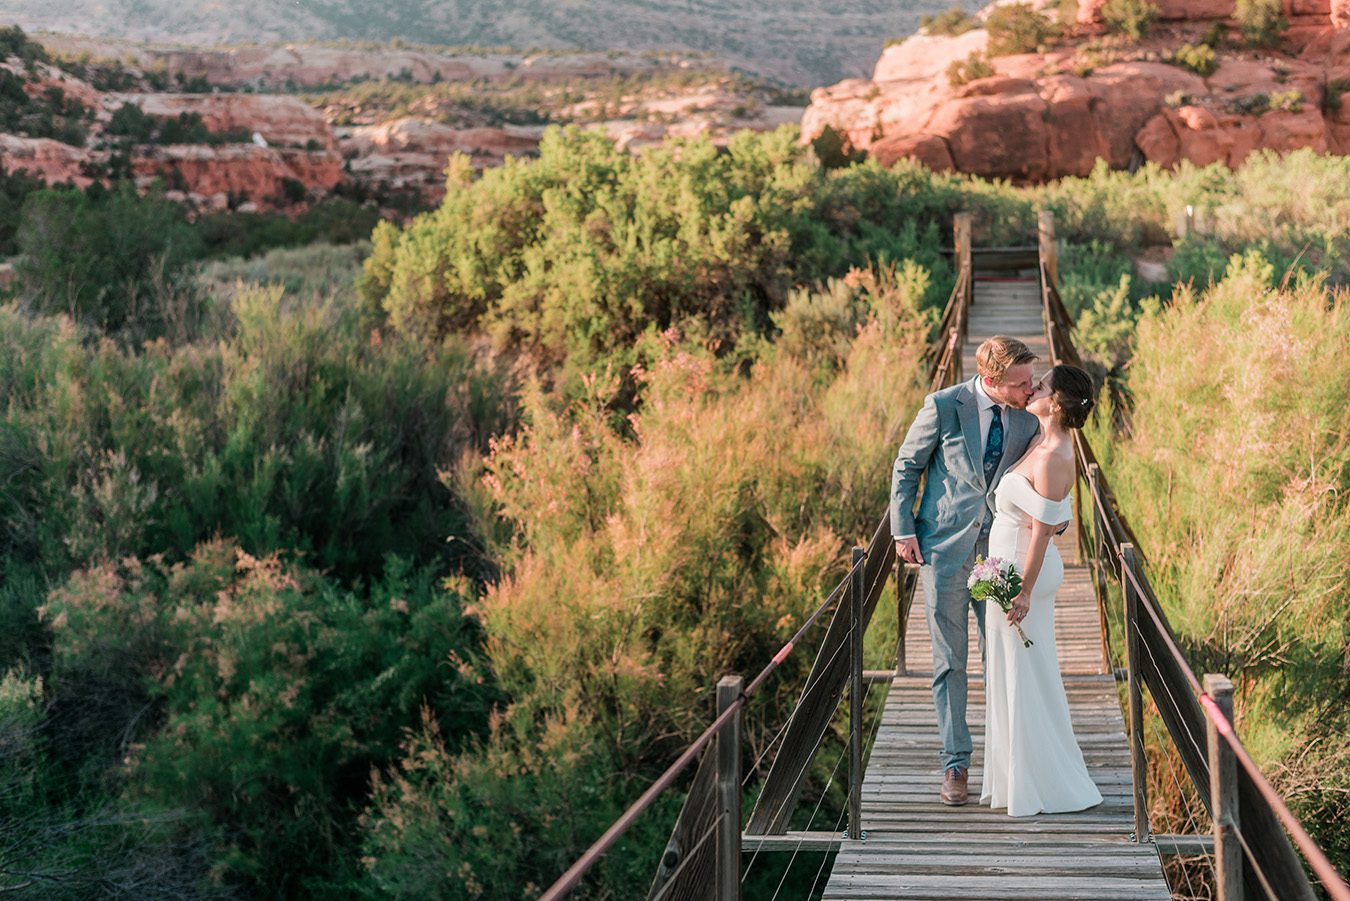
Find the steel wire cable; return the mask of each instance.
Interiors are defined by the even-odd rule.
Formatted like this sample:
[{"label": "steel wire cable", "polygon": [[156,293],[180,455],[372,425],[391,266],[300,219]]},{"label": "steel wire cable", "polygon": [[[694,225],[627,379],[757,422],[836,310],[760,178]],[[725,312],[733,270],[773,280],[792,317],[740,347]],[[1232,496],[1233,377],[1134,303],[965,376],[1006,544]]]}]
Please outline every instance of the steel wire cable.
[{"label": "steel wire cable", "polygon": [[[875,746],[876,737],[878,733],[882,718],[881,711],[879,711],[875,719],[868,745],[869,753],[871,747]],[[741,881],[743,884],[748,876],[751,868],[753,867],[762,848],[762,845],[757,847],[743,875]],[[842,760],[842,755],[846,754],[848,749],[846,744],[844,751],[841,751],[841,759],[837,762],[825,787],[826,792],[829,786],[832,782],[835,775]],[[873,683],[868,683],[864,690],[863,707],[865,708],[867,701],[872,689]],[[815,750],[808,757],[803,769],[798,775],[798,779],[805,773],[805,766],[809,766],[814,759],[815,755]],[[807,831],[809,831],[810,823],[814,823],[815,812],[819,810],[819,807],[825,796],[823,791],[820,801],[819,799],[816,807],[809,822]],[[805,836],[799,839],[793,855],[794,859],[805,840]],[[847,646],[847,643],[843,643],[836,651],[836,656],[840,649]],[[816,746],[819,748],[819,741]],[[824,734],[821,739],[823,742]],[[789,867],[792,865],[790,860]]]}]

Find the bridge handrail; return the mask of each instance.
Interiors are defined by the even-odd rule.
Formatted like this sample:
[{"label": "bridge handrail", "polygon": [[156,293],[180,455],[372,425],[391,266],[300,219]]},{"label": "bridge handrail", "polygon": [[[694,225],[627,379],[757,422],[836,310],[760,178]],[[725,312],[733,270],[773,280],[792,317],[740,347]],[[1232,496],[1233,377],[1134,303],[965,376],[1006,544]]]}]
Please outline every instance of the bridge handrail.
[{"label": "bridge handrail", "polygon": [[[1073,433],[1078,479],[1086,491],[1095,534],[1103,541],[1089,540],[1084,517],[1077,518],[1080,547],[1098,575],[1109,568],[1147,617],[1133,626],[1141,640],[1160,645],[1165,658],[1152,660],[1152,669],[1139,662],[1140,673],[1130,675],[1147,683],[1170,736],[1207,809],[1212,807],[1209,777],[1202,754],[1187,723],[1208,720],[1231,751],[1249,782],[1239,781],[1239,820],[1247,830],[1261,833],[1262,842],[1242,842],[1249,866],[1245,869],[1253,888],[1281,891],[1279,898],[1313,898],[1312,888],[1280,825],[1288,832],[1333,901],[1350,901],[1350,887],[1253,761],[1230,721],[1189,666],[1136,554],[1138,544],[1109,487],[1086,436],[1079,429]],[[1043,216],[1040,273],[1043,313],[1052,362],[1083,365],[1072,339],[1073,321],[1058,292],[1053,261],[1053,221],[1047,240]],[[1104,620],[1105,591],[1101,581],[1094,579]],[[1178,676],[1190,692],[1171,691]],[[1282,884],[1272,887],[1268,881],[1272,875]]]},{"label": "bridge handrail", "polygon": [[859,561],[814,612],[810,614],[797,631],[746,686],[733,703],[723,711],[610,827],[559,878],[541,897],[539,901],[554,901],[565,896],[644,811],[672,784],[679,775],[717,735],[725,724],[741,710],[750,697],[791,653],[805,634],[843,595],[853,576],[853,571],[863,566],[866,561]]}]

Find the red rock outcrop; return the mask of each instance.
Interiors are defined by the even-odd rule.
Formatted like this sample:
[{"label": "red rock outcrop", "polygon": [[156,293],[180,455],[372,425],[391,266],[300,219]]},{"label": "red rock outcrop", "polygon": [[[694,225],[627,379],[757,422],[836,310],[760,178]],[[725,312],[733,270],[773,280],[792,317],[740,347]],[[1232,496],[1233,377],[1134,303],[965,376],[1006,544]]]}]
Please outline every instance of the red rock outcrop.
[{"label": "red rock outcrop", "polygon": [[498,165],[509,155],[531,155],[536,152],[543,129],[539,127],[507,126],[496,128],[475,128],[459,129],[420,117],[404,117],[377,125],[338,129],[339,147],[352,176],[366,182],[396,188],[414,188],[429,202],[435,203],[444,194],[443,174],[449,156],[456,152],[467,154],[476,168]]},{"label": "red rock outcrop", "polygon": [[133,173],[141,184],[161,178],[170,187],[188,194],[210,198],[219,195],[238,200],[246,198],[262,206],[281,206],[287,203],[285,181],[290,178],[311,190],[328,191],[342,178],[341,158],[334,151],[310,151],[249,145],[172,145],[149,149],[147,153],[133,158]]},{"label": "red rock outcrop", "polygon": [[106,161],[107,153],[101,154],[45,138],[30,138],[5,134],[0,134],[0,169],[7,173],[26,171],[29,175],[43,179],[48,185],[70,182],[80,187],[88,187],[95,180],[85,174],[85,168],[89,163]]},{"label": "red rock outcrop", "polygon": [[[1320,30],[1297,56],[1229,57],[1206,79],[1181,67],[1140,58],[1091,69],[1077,64],[1072,46],[1041,55],[1008,56],[987,60],[996,74],[962,85],[952,85],[948,67],[984,50],[988,37],[979,29],[954,38],[917,35],[884,51],[871,80],[854,79],[816,90],[802,121],[802,141],[809,141],[829,126],[887,166],[906,156],[932,167],[1029,182],[1089,173],[1099,159],[1121,169],[1141,157],[1171,167],[1182,160],[1238,166],[1257,149],[1285,152],[1301,148],[1350,154],[1350,103],[1326,103],[1327,84],[1350,76],[1350,32],[1334,30],[1327,25],[1337,3],[1350,4],[1350,0],[1289,0],[1303,16],[1320,15]],[[1233,0],[1168,0],[1164,14],[1178,19],[1231,15]],[[1168,50],[1165,46],[1139,51],[1138,57],[1164,57]]]},{"label": "red rock outcrop", "polygon": [[150,115],[174,117],[184,113],[197,113],[210,130],[218,132],[248,132],[258,134],[271,146],[335,149],[334,134],[321,113],[292,96],[236,93],[201,94],[154,93],[150,94],[108,94],[105,102],[111,107],[131,102]]}]

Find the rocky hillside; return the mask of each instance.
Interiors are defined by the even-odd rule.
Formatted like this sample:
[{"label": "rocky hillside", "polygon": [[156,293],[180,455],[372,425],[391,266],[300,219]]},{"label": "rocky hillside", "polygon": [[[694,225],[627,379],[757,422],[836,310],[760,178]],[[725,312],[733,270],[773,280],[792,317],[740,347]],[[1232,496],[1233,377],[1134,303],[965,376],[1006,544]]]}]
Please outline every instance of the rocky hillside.
[{"label": "rocky hillside", "polygon": [[386,43],[393,39],[449,45],[532,47],[555,49],[709,52],[748,72],[805,88],[865,73],[887,38],[912,32],[921,14],[939,8],[941,0],[896,4],[851,0],[822,4],[796,0],[764,0],[755,4],[725,0],[662,4],[638,0],[574,0],[565,4],[534,0],[331,0],[299,4],[290,0],[253,0],[247,3],[184,3],[154,0],[6,0],[3,17],[26,28],[157,41],[183,41],[197,44],[353,40]]},{"label": "rocky hillside", "polygon": [[[1022,6],[990,6],[977,19],[949,13],[920,33],[884,50],[870,79],[849,80],[815,91],[802,123],[804,141],[831,129],[887,164],[905,156],[916,158],[934,168],[1030,182],[1089,173],[1099,158],[1118,169],[1149,161],[1171,167],[1183,160],[1239,166],[1250,153],[1265,148],[1283,152],[1302,147],[1333,153],[1350,153],[1350,106],[1341,100],[1350,87],[1350,4],[1343,0],[1287,0],[1260,22],[1236,16],[1232,2],[1116,0],[1079,5],[1074,21],[1056,22],[1054,11]],[[1138,13],[1133,34],[1114,12],[1123,9]]]},{"label": "rocky hillside", "polygon": [[[427,51],[382,52],[305,46],[195,51],[102,43],[82,38],[31,40],[16,29],[7,29],[0,52],[0,169],[83,186],[131,176],[143,190],[159,180],[171,197],[199,210],[297,208],[335,191],[402,210],[435,204],[443,191],[445,162],[451,153],[466,153],[477,168],[499,164],[506,155],[531,155],[548,124],[578,124],[605,129],[622,147],[636,148],[671,136],[704,134],[721,141],[740,128],[769,129],[801,119],[792,94],[728,71],[714,60],[667,54],[440,54]],[[304,94],[278,92],[313,88]]]}]

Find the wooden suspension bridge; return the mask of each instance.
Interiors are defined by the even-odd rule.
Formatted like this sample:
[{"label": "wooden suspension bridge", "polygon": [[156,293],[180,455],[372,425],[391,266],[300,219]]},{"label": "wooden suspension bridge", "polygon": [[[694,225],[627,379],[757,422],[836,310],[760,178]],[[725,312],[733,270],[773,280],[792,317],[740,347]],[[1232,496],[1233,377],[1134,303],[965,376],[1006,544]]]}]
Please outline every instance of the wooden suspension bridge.
[{"label": "wooden suspension bridge", "polygon": [[[882,517],[867,548],[855,548],[852,570],[791,641],[751,681],[729,676],[718,685],[718,715],[701,736],[542,897],[563,899],[621,834],[697,760],[685,801],[647,899],[739,899],[745,854],[835,852],[824,899],[1171,899],[1176,893],[1165,877],[1163,858],[1176,854],[1207,861],[1216,898],[1315,899],[1314,881],[1334,901],[1350,901],[1350,889],[1255,766],[1232,729],[1232,683],[1217,673],[1198,679],[1186,663],[1151,587],[1135,542],[1085,437],[1075,432],[1079,481],[1075,488],[1076,530],[1056,539],[1067,570],[1056,604],[1057,649],[1076,736],[1104,803],[1084,812],[1015,818],[976,804],[982,771],[984,696],[975,628],[971,628],[969,720],[975,745],[971,774],[972,804],[953,808],[939,803],[938,732],[931,691],[931,644],[921,606],[912,617],[917,567],[897,568],[888,517]],[[931,349],[931,388],[953,384],[974,370],[974,348],[995,333],[1020,338],[1048,365],[1080,362],[1071,340],[1073,323],[1058,297],[1053,218],[1042,213],[1036,246],[977,250],[972,245],[970,216],[961,213],[955,220],[956,283]],[[740,718],[746,701],[816,624],[829,624],[753,811],[743,817]],[[1143,722],[1145,691],[1153,702],[1195,791],[1207,808],[1211,827],[1188,835],[1153,835],[1149,825]],[[814,760],[845,695],[849,698],[847,830],[795,831],[789,828]],[[898,640],[895,671],[863,670],[863,637],[895,569]],[[887,688],[864,767],[864,701],[870,686]],[[1111,622],[1125,633],[1111,642]]]}]

